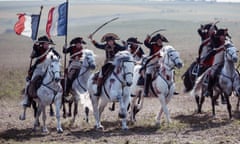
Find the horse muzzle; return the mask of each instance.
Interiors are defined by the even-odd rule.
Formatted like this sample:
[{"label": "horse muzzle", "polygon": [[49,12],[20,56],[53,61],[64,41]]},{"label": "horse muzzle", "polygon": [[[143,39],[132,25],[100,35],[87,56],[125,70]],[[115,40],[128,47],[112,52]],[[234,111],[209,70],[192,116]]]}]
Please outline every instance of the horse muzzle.
[{"label": "horse muzzle", "polygon": [[130,87],[132,84],[132,82],[127,82],[126,85]]},{"label": "horse muzzle", "polygon": [[53,79],[56,81],[54,82],[58,82],[56,83],[60,82],[60,80],[62,79],[58,78]]},{"label": "horse muzzle", "polygon": [[236,57],[235,58],[234,56],[233,61],[235,64],[238,60],[238,58]]},{"label": "horse muzzle", "polygon": [[89,69],[90,68],[92,70],[96,69],[96,65],[90,65]]},{"label": "horse muzzle", "polygon": [[183,67],[183,63],[177,63],[176,66],[178,69],[182,68]]}]

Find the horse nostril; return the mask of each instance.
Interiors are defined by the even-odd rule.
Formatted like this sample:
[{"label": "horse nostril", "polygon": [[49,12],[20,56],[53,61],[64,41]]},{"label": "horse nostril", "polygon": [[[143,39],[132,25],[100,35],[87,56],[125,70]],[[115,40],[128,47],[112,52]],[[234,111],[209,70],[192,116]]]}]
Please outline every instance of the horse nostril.
[{"label": "horse nostril", "polygon": [[132,82],[127,82],[127,86],[131,86],[132,84]]},{"label": "horse nostril", "polygon": [[182,63],[178,63],[177,66],[177,68],[182,68],[183,64]]},{"label": "horse nostril", "polygon": [[96,65],[91,65],[90,69],[91,68],[92,69],[96,69]]},{"label": "horse nostril", "polygon": [[59,82],[60,80],[60,78],[55,78],[55,82]]},{"label": "horse nostril", "polygon": [[234,59],[233,57],[233,62],[235,62],[235,64],[238,60],[239,59],[235,57]]}]

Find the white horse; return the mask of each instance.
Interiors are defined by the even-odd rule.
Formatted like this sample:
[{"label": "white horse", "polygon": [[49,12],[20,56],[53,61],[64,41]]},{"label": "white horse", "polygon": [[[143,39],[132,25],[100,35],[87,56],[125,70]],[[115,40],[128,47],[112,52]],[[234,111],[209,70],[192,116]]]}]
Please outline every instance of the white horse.
[{"label": "white horse", "polygon": [[[48,130],[46,126],[46,106],[51,104],[54,103],[56,107],[57,128],[57,132],[62,133],[63,131],[62,126],[61,128],[60,114],[60,110],[62,102],[62,91],[63,93],[62,87],[60,82],[61,78],[61,66],[59,58],[51,52],[50,51],[44,63],[48,63],[47,69],[44,75],[41,85],[37,90],[37,98],[34,98],[34,101],[36,101],[38,105],[34,125],[34,131],[40,125],[39,118],[39,117],[42,111],[43,112],[42,116],[43,124],[43,132],[47,134]],[[24,108],[24,111],[22,115],[20,115],[20,119],[24,118],[25,116],[26,108]]]},{"label": "white horse", "polygon": [[[161,103],[161,108],[156,118],[156,124],[160,125],[160,120],[163,110],[165,114],[168,122],[170,123],[171,121],[168,110],[167,105],[172,97],[175,90],[174,73],[174,69],[183,67],[183,63],[181,59],[180,58],[179,52],[175,50],[172,46],[168,45],[166,47],[165,45],[161,51],[163,53],[163,57],[159,62],[161,66],[162,67],[158,68],[156,72],[154,73],[152,82],[151,87],[153,95],[154,95],[159,98],[159,99]],[[140,65],[136,65],[135,67],[134,74],[132,89],[132,94],[133,96],[131,100],[131,105],[130,118],[131,122],[135,122],[135,118],[136,112],[140,111],[140,110],[143,106],[144,94],[143,96],[144,89],[143,91],[144,87],[142,86],[137,86],[137,81],[140,75],[139,76]]]},{"label": "white horse", "polygon": [[[239,79],[239,75],[235,68],[234,64],[238,61],[238,50],[234,46],[232,43],[228,43],[224,45],[224,51],[223,55],[224,63],[222,68],[221,69],[220,73],[217,74],[218,79],[216,83],[213,87],[213,95],[211,96],[212,102],[212,112],[214,117],[215,115],[215,102],[219,95],[222,94],[226,100],[227,104],[227,108],[229,113],[229,117],[232,118],[231,107],[230,100],[229,102],[229,97],[232,93],[234,91],[238,92],[239,90],[239,86],[237,86]],[[205,72],[198,78],[194,87],[191,93],[192,93],[193,96],[198,97],[201,95],[201,99],[199,104],[198,105],[198,111],[200,114],[202,106],[202,105],[204,101],[203,91],[207,89],[205,85],[204,86],[204,82],[208,74],[212,69],[210,68]]]},{"label": "white horse", "polygon": [[140,73],[139,73],[142,66],[143,65],[138,64],[136,66],[135,64],[134,70],[133,83],[131,87],[131,94],[130,111],[130,120],[133,124],[136,120],[136,118],[135,117],[138,112],[142,109],[144,100],[144,85],[139,85],[137,84],[140,76]]},{"label": "white horse", "polygon": [[158,113],[156,119],[156,124],[159,125],[160,125],[160,120],[162,113],[163,112],[164,112],[167,119],[167,122],[170,123],[171,121],[167,105],[170,101],[174,93],[175,89],[174,73],[174,69],[177,68],[179,69],[183,67],[183,63],[180,57],[180,56],[179,52],[175,50],[172,46],[168,45],[162,48],[163,54],[163,58],[161,63],[160,61],[161,66],[158,72],[157,71],[155,75],[153,78],[152,84],[152,88],[153,94],[159,98],[161,105],[160,111]]},{"label": "white horse", "polygon": [[[83,58],[81,68],[79,72],[78,76],[73,82],[70,92],[72,95],[72,100],[69,105],[69,114],[67,115],[71,116],[71,105],[73,101],[74,103],[74,115],[72,120],[72,124],[74,123],[76,116],[78,112],[78,104],[79,100],[81,101],[85,109],[86,115],[86,120],[88,123],[88,112],[92,107],[91,102],[88,95],[87,90],[87,83],[89,78],[92,73],[92,72],[96,67],[95,55],[92,50],[86,49],[84,49],[83,52]],[[63,103],[63,114],[66,118],[66,113],[65,106]]]},{"label": "white horse", "polygon": [[[106,80],[102,86],[102,92],[100,96],[94,96],[94,92],[95,94],[97,90],[97,85],[95,84],[93,79],[94,75],[92,75],[89,79],[88,88],[91,99],[93,106],[93,110],[96,123],[96,128],[99,129],[103,129],[103,127],[101,124],[101,115],[104,109],[108,102],[119,102],[120,106],[119,117],[122,118],[122,129],[126,130],[127,128],[128,130],[127,121],[127,108],[129,104],[130,100],[130,87],[132,83],[134,63],[133,58],[129,52],[127,51],[121,51],[116,54],[113,62],[114,68],[113,72],[111,73],[109,77],[106,78]],[[101,98],[100,104],[99,106],[99,101]]]}]

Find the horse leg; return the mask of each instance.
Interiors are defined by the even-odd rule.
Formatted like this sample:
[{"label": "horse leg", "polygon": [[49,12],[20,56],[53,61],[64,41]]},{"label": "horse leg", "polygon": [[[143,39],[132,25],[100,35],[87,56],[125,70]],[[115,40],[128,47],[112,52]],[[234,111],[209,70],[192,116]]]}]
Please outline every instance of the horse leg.
[{"label": "horse leg", "polygon": [[238,99],[236,107],[236,111],[239,111],[240,99],[239,95],[238,97],[237,95]]},{"label": "horse leg", "polygon": [[198,96],[196,93],[195,98],[197,105],[197,109],[198,113],[201,113],[200,103],[200,99],[199,94]]},{"label": "horse leg", "polygon": [[202,106],[205,100],[205,96],[203,96],[203,93],[200,98],[198,109],[198,113],[202,113]]},{"label": "horse leg", "polygon": [[66,118],[66,111],[65,100],[63,98],[62,102],[63,110],[63,118]]},{"label": "horse leg", "polygon": [[19,120],[25,120],[26,118],[26,113],[27,107],[23,106],[23,113],[19,116]]},{"label": "horse leg", "polygon": [[46,106],[41,105],[42,109],[42,115],[43,127],[43,131],[42,129],[43,133],[48,133],[48,130],[46,126]]},{"label": "horse leg", "polygon": [[127,110],[127,108],[130,102],[130,96],[128,94],[124,94],[126,95],[123,95],[122,99],[120,99],[120,104],[119,102],[120,106],[119,116],[122,120],[122,129],[124,130],[128,130],[127,121],[127,113],[128,115]]},{"label": "horse leg", "polygon": [[51,103],[50,106],[50,115],[51,117],[54,116],[54,111]]},{"label": "horse leg", "polygon": [[97,118],[98,122],[97,128],[100,129],[104,129],[104,128],[101,124],[101,115],[105,108],[107,104],[107,103],[106,99],[105,101],[103,100],[102,99],[98,109],[98,120]]},{"label": "horse leg", "polygon": [[59,100],[56,100],[55,104],[56,112],[57,126],[57,131],[58,133],[62,133],[63,131],[62,127],[61,126],[60,112],[61,108],[61,102],[62,104],[61,99],[57,99]]},{"label": "horse leg", "polygon": [[133,118],[135,122],[136,120],[136,114],[141,110],[143,106],[144,96],[142,92],[143,91],[139,91],[138,95],[138,99],[137,103],[134,107],[133,112]]},{"label": "horse leg", "polygon": [[136,106],[136,95],[133,95],[131,100],[130,109],[131,107],[130,112],[130,120],[133,124],[136,120],[135,121],[134,109],[136,108],[135,104]]},{"label": "horse leg", "polygon": [[87,107],[83,108],[85,109],[85,119],[88,124],[89,122],[89,108]]},{"label": "horse leg", "polygon": [[229,115],[229,119],[232,119],[231,104],[229,99],[229,95],[224,94],[227,104],[227,107]]},{"label": "horse leg", "polygon": [[98,110],[99,97],[94,96],[90,94],[91,101],[93,106],[93,112],[95,120],[95,125],[96,129],[102,128],[102,126],[99,119],[99,108]]},{"label": "horse leg", "polygon": [[113,106],[108,108],[110,109],[108,110],[113,111],[115,110],[115,102],[113,102],[112,105]]},{"label": "horse leg", "polygon": [[36,131],[37,127],[39,127],[40,126],[39,117],[41,114],[42,109],[41,108],[39,104],[38,103],[37,111],[35,119],[34,126],[33,130]]},{"label": "horse leg", "polygon": [[[164,112],[167,119],[167,122],[170,123],[171,123],[171,121],[169,113],[167,106],[167,104],[169,101],[170,100],[166,100],[164,95],[160,95],[159,97],[161,104],[162,109],[161,107],[162,110],[163,108],[163,112]],[[156,124],[160,124],[160,120],[161,114],[160,112],[158,116],[157,119],[158,117]],[[161,113],[161,110],[160,111]]]},{"label": "horse leg", "polygon": [[69,107],[67,116],[70,117],[72,116],[72,107],[73,101],[69,101],[71,102],[68,102],[68,107]]},{"label": "horse leg", "polygon": [[34,119],[37,115],[37,103],[34,101],[32,101],[32,106],[34,110]]},{"label": "horse leg", "polygon": [[73,125],[75,121],[76,117],[76,116],[78,113],[78,100],[75,99],[74,102],[74,109],[73,118],[71,122],[71,125]]},{"label": "horse leg", "polygon": [[211,99],[212,109],[212,116],[215,117],[215,107],[216,101],[218,98],[218,96],[215,96],[211,95]]}]

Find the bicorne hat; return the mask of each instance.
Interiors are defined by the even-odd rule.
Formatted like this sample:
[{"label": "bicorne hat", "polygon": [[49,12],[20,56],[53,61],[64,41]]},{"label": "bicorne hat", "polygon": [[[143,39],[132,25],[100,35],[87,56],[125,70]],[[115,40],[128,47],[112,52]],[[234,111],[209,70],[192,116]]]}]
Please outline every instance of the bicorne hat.
[{"label": "bicorne hat", "polygon": [[73,39],[70,41],[70,47],[75,46],[77,43],[86,44],[86,43],[83,39],[82,37],[77,37]]},{"label": "bicorne hat", "polygon": [[132,37],[131,37],[127,39],[127,43],[130,44],[134,44],[138,45],[139,44],[144,44],[136,39],[138,38]]},{"label": "bicorne hat", "polygon": [[120,39],[116,34],[112,33],[108,33],[106,34],[102,37],[101,42],[105,42],[106,40],[106,42],[110,40],[119,40]]},{"label": "bicorne hat", "polygon": [[36,42],[37,43],[46,43],[50,44],[55,45],[53,41],[51,40],[53,39],[51,39],[46,36],[41,36],[41,38],[40,36]]},{"label": "bicorne hat", "polygon": [[150,43],[154,43],[158,41],[157,40],[161,39],[163,43],[164,42],[169,42],[166,37],[162,35],[159,33],[157,34],[151,38]]}]

